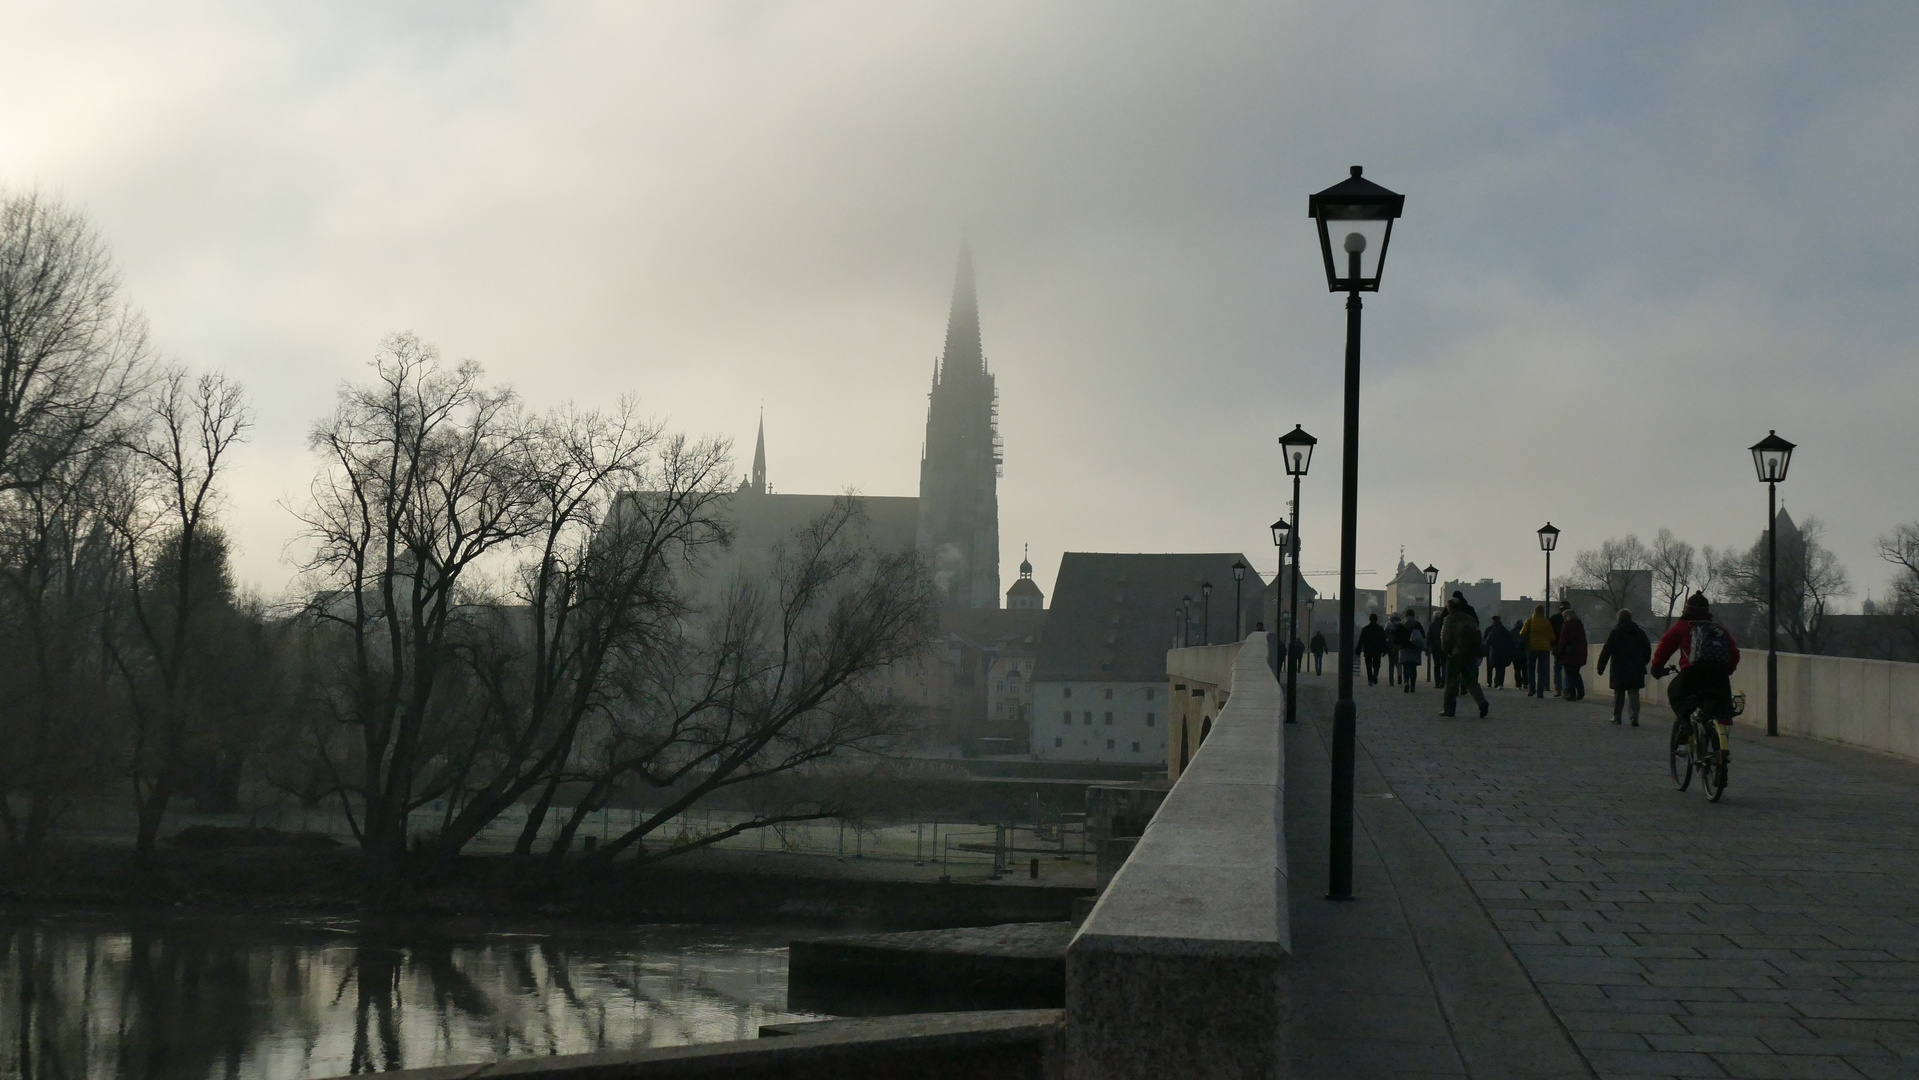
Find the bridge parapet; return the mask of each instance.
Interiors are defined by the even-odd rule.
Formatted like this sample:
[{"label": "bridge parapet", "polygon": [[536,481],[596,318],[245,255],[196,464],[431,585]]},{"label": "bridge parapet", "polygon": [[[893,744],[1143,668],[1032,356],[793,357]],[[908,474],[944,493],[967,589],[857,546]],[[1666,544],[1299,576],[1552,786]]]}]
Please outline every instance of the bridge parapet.
[{"label": "bridge parapet", "polygon": [[1169,679],[1213,686],[1223,679],[1230,687],[1205,739],[1068,947],[1064,1046],[1068,1078],[1261,1077],[1284,1075],[1282,1032],[1287,1011],[1285,969],[1291,950],[1284,836],[1284,753],[1280,730],[1281,691],[1267,662],[1265,633],[1240,644],[1175,650],[1168,653]]}]

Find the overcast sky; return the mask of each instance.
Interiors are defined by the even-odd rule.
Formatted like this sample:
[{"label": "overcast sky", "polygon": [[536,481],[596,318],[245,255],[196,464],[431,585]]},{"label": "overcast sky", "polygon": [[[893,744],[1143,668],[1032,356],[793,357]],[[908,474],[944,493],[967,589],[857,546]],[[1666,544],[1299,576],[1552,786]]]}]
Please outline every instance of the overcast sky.
[{"label": "overcast sky", "polygon": [[1863,597],[1887,581],[1873,538],[1919,515],[1919,199],[1919,7],[1909,3],[912,3],[9,3],[0,3],[0,184],[58,195],[94,217],[167,353],[241,378],[259,419],[227,506],[244,579],[271,595],[287,585],[294,517],[315,467],[303,436],[391,330],[411,329],[544,405],[633,395],[681,429],[733,436],[745,465],[762,403],[776,490],[915,495],[927,389],[963,228],[976,250],[985,345],[1002,393],[1002,578],[1010,585],[1025,541],[1049,593],[1060,551],[1242,550],[1270,569],[1268,523],[1284,509],[1275,436],[1300,422],[1323,440],[1305,495],[1306,567],[1336,567],[1343,298],[1327,294],[1305,199],[1356,165],[1408,198],[1380,294],[1366,304],[1359,564],[1382,586],[1398,555],[1537,595],[1542,565],[1533,530],[1550,517],[1567,556],[1610,535],[1670,528],[1697,543],[1749,543],[1764,526],[1764,496],[1745,449],[1772,428],[1803,446],[1781,495],[1794,516],[1818,515]]}]

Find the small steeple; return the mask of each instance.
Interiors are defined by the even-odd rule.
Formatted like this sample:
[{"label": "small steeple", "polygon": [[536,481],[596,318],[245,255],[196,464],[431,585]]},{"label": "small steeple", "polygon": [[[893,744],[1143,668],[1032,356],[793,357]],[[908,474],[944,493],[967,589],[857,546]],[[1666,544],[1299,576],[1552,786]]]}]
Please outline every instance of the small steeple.
[{"label": "small steeple", "polygon": [[764,432],[764,411],[762,406],[759,422],[757,439],[751,477],[747,489],[756,494],[767,494],[766,456]]},{"label": "small steeple", "polygon": [[1030,579],[1033,572],[1033,568],[1030,562],[1030,543],[1023,545],[1023,560],[1019,567],[1019,573],[1021,578]]}]

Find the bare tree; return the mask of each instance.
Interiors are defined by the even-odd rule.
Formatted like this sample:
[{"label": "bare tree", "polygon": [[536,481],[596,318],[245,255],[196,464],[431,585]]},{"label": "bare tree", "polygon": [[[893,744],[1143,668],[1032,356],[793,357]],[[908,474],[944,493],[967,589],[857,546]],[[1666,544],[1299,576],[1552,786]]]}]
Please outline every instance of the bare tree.
[{"label": "bare tree", "polygon": [[918,554],[881,552],[866,537],[862,504],[846,496],[779,546],[764,574],[744,569],[722,601],[701,619],[681,622],[676,643],[654,650],[631,674],[634,688],[602,734],[592,779],[555,845],[563,851],[587,813],[600,807],[614,785],[641,785],[667,794],[661,805],[600,849],[595,858],[607,862],[634,848],[645,861],[665,858],[770,824],[842,815],[846,808],[829,799],[763,806],[745,820],[712,832],[647,848],[650,835],[711,793],[824,763],[888,749],[903,730],[904,709],[881,689],[882,670],[922,651],[931,634],[935,592]]},{"label": "bare tree", "polygon": [[[1820,654],[1831,644],[1832,628],[1829,620],[1835,600],[1853,593],[1847,573],[1834,555],[1820,543],[1824,523],[1810,515],[1796,529],[1779,537],[1777,554],[1778,606],[1773,616],[1779,629],[1787,635],[1795,652]],[[1766,610],[1771,593],[1769,588],[1767,538],[1761,535],[1751,549],[1727,561],[1725,576],[1727,591],[1733,599]]]},{"label": "bare tree", "polygon": [[113,768],[109,732],[122,704],[101,646],[101,632],[120,590],[121,561],[114,534],[101,513],[115,468],[113,448],[96,446],[85,454],[69,457],[42,473],[38,483],[0,492],[0,747],[0,821],[11,849],[37,849],[62,815],[98,790]]},{"label": "bare tree", "polygon": [[1895,567],[1889,598],[1880,608],[1883,612],[1897,616],[1915,645],[1919,647],[1919,522],[1898,525],[1893,532],[1878,539],[1878,552],[1881,558]]},{"label": "bare tree", "polygon": [[37,193],[0,194],[0,492],[35,488],[56,476],[67,462],[115,438],[128,401],[140,390],[149,353],[144,320],[121,303],[119,281],[103,240],[81,214],[41,198]]},{"label": "bare tree", "polygon": [[1649,551],[1649,560],[1656,597],[1663,598],[1667,601],[1664,617],[1667,624],[1671,623],[1674,611],[1692,588],[1694,580],[1700,576],[1699,554],[1691,543],[1678,539],[1669,528],[1660,528]]},{"label": "bare tree", "polygon": [[1630,601],[1633,572],[1652,569],[1652,554],[1635,535],[1629,534],[1622,538],[1608,538],[1597,548],[1579,552],[1575,557],[1575,568],[1571,583],[1574,588],[1590,591],[1601,598],[1615,611],[1627,607]]},{"label": "bare tree", "polygon": [[675,624],[692,610],[679,578],[699,563],[706,549],[725,543],[731,535],[722,513],[730,463],[726,443],[711,440],[695,442],[637,418],[628,402],[611,415],[562,410],[534,426],[529,456],[538,531],[517,559],[509,602],[467,625],[461,653],[485,692],[487,724],[471,726],[446,756],[449,794],[436,845],[444,856],[456,853],[488,824],[529,795],[533,796],[516,849],[528,854],[564,785],[587,777],[572,764],[584,724],[603,723],[628,689],[625,675],[671,641]]},{"label": "bare tree", "polygon": [[152,855],[166,811],[184,776],[214,750],[208,741],[215,702],[231,702],[236,689],[209,678],[209,665],[220,660],[221,616],[232,614],[235,591],[227,566],[225,538],[212,526],[226,457],[250,425],[239,386],[221,375],[207,374],[195,379],[176,367],[159,378],[146,405],[143,429],[129,440],[131,467],[123,501],[109,519],[119,535],[118,548],[126,562],[124,634],[107,627],[106,645],[127,688],[130,724],[127,764],[134,790],[138,821],[136,853]]},{"label": "bare tree", "polygon": [[363,846],[376,890],[397,887],[412,812],[445,792],[444,786],[423,786],[432,762],[459,721],[457,631],[473,614],[479,563],[538,532],[537,490],[528,477],[528,430],[511,390],[487,387],[473,362],[447,367],[433,347],[404,332],[383,341],[369,384],[345,386],[334,413],[315,427],[309,443],[326,460],[303,518],[313,551],[305,566],[314,590],[307,612],[322,627],[334,630],[333,678],[321,682],[313,703],[356,732],[351,759],[336,761],[342,806]]}]

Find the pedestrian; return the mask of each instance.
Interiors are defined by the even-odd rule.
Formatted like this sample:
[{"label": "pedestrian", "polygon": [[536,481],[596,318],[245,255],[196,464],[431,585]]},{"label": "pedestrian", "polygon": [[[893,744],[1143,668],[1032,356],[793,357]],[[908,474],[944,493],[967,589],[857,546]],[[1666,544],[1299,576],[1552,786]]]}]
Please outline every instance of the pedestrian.
[{"label": "pedestrian", "polygon": [[1310,641],[1310,649],[1313,659],[1313,672],[1315,676],[1321,675],[1323,658],[1328,649],[1328,644],[1322,632],[1316,630]]},{"label": "pedestrian", "polygon": [[1301,662],[1306,650],[1304,643],[1295,635],[1291,640],[1289,648],[1289,658],[1293,671],[1299,671],[1303,666]]},{"label": "pedestrian", "polygon": [[1488,716],[1489,705],[1477,678],[1480,657],[1483,653],[1483,640],[1475,613],[1462,597],[1456,594],[1448,603],[1443,629],[1446,639],[1444,650],[1447,663],[1447,669],[1441,716],[1454,717],[1457,699],[1462,691],[1468,693],[1478,705],[1480,718]]},{"label": "pedestrian", "polygon": [[1563,696],[1566,701],[1577,701],[1583,699],[1585,692],[1582,670],[1589,657],[1589,648],[1583,624],[1575,611],[1568,607],[1564,614],[1556,646],[1556,655],[1564,669]]},{"label": "pedestrian", "polygon": [[1507,666],[1514,664],[1516,651],[1514,638],[1511,631],[1503,625],[1501,615],[1490,616],[1490,623],[1483,636],[1483,645],[1489,669],[1489,680],[1493,689],[1504,689],[1504,679]]},{"label": "pedestrian", "polygon": [[1612,724],[1620,725],[1624,708],[1629,704],[1631,726],[1639,727],[1640,707],[1640,692],[1644,686],[1652,649],[1648,634],[1634,622],[1631,611],[1623,609],[1618,612],[1615,625],[1602,648],[1596,667],[1597,674],[1606,674],[1609,662],[1613,668],[1608,683],[1614,695]]},{"label": "pedestrian", "polygon": [[[1552,683],[1555,697],[1563,696],[1563,682],[1564,672],[1563,663],[1555,648],[1552,667]],[[1553,628],[1555,644],[1563,624],[1565,614],[1571,610],[1570,602],[1562,600],[1550,620]]]},{"label": "pedestrian", "polygon": [[1532,696],[1543,698],[1550,680],[1551,655],[1556,639],[1555,626],[1547,617],[1545,604],[1536,604],[1533,615],[1522,624],[1519,635],[1526,652],[1527,679],[1529,691]]},{"label": "pedestrian", "polygon": [[1386,668],[1389,685],[1398,685],[1401,666],[1398,657],[1398,652],[1401,635],[1402,620],[1399,613],[1391,612],[1385,631],[1384,652],[1387,658]]},{"label": "pedestrian", "polygon": [[1403,691],[1407,693],[1415,693],[1421,660],[1426,651],[1425,636],[1415,613],[1408,609],[1399,625],[1396,646]]},{"label": "pedestrian", "polygon": [[1443,686],[1445,661],[1442,642],[1445,617],[1444,609],[1433,609],[1426,634],[1429,657],[1428,672],[1434,687]]},{"label": "pedestrian", "polygon": [[1358,636],[1357,646],[1365,662],[1365,672],[1368,685],[1377,685],[1379,680],[1380,661],[1386,650],[1386,636],[1384,628],[1380,626],[1377,613],[1369,613],[1367,625],[1362,628]]}]

